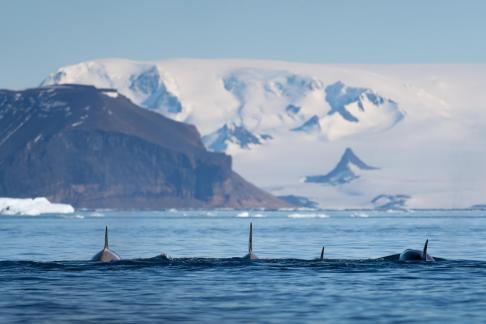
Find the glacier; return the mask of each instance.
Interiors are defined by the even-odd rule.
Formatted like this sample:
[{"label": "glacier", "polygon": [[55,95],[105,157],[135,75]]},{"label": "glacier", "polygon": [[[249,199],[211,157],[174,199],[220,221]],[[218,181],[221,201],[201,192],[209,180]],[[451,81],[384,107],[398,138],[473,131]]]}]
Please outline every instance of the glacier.
[{"label": "glacier", "polygon": [[[170,59],[154,61],[135,61],[123,59],[99,59],[62,67],[43,80],[41,85],[75,83],[94,85],[101,88],[113,88],[136,103],[174,119],[196,125],[207,147],[214,151],[225,152],[233,156],[234,168],[248,180],[278,196],[293,197],[314,202],[321,208],[380,208],[387,205],[402,208],[461,208],[484,203],[486,192],[486,154],[483,148],[486,144],[486,98],[485,79],[486,65],[394,65],[314,64],[261,60],[225,59]],[[359,158],[380,169],[362,170],[351,164],[350,169],[357,177],[336,185],[300,181],[308,175],[318,175],[335,167],[348,147],[359,153]]]}]

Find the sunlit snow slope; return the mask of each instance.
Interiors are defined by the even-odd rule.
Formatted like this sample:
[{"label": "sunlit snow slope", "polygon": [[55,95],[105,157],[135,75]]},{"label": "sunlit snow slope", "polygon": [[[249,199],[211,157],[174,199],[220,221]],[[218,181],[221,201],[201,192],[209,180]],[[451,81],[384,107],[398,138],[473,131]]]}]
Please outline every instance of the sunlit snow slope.
[{"label": "sunlit snow slope", "polygon": [[[141,62],[119,59],[108,59],[85,62],[61,68],[44,80],[42,84],[73,83],[89,84],[104,88],[114,88],[138,104],[177,120],[195,124],[203,136],[204,143],[210,150],[226,152],[233,155],[236,170],[249,180],[279,196],[294,195],[308,198],[325,208],[381,207],[400,208],[443,207],[464,207],[486,203],[486,118],[486,65],[323,65],[268,61],[234,60],[197,60],[187,59]],[[350,148],[356,157],[379,168],[369,172],[362,172],[351,181],[310,182],[301,180],[310,175],[326,175],[338,164],[346,148]]]}]

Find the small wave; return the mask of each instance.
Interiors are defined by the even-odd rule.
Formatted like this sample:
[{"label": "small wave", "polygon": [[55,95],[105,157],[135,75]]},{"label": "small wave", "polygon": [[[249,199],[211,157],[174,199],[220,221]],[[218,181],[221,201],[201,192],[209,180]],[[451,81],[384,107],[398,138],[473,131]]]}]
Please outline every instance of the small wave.
[{"label": "small wave", "polygon": [[89,213],[89,217],[103,217],[106,216],[102,213],[98,212],[94,212],[90,214]]},{"label": "small wave", "polygon": [[369,217],[369,215],[365,213],[361,212],[355,212],[350,214],[350,217],[357,218],[365,218]]},{"label": "small wave", "polygon": [[287,207],[283,208],[279,208],[276,210],[284,212],[287,211],[291,211],[298,210],[298,208],[294,208]]},{"label": "small wave", "polygon": [[295,210],[300,211],[305,211],[303,212],[308,211],[314,211],[318,210],[316,208],[300,207]]},{"label": "small wave", "polygon": [[242,212],[238,214],[237,213],[237,217],[250,217],[250,216],[249,212]]},{"label": "small wave", "polygon": [[301,218],[329,218],[330,216],[326,214],[321,213],[315,214],[317,213],[302,213],[304,214],[298,213],[293,213],[288,215],[288,218],[300,219]]},{"label": "small wave", "polygon": [[217,216],[216,213],[209,211],[206,213],[206,216],[211,216],[212,217]]},{"label": "small wave", "polygon": [[75,214],[73,215],[61,215],[60,214],[61,218],[68,219],[83,219],[86,217],[84,216],[79,214]]}]

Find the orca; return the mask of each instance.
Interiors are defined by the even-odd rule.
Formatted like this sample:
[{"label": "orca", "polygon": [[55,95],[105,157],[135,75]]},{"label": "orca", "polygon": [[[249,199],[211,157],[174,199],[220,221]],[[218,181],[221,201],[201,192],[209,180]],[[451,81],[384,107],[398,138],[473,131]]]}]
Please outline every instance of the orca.
[{"label": "orca", "polygon": [[427,253],[428,243],[428,239],[427,239],[424,245],[424,247],[422,251],[411,249],[407,249],[400,254],[399,257],[398,261],[427,261],[431,262],[435,261],[435,259]]},{"label": "orca", "polygon": [[257,260],[258,258],[253,254],[252,243],[252,223],[250,222],[249,240],[248,243],[248,254],[243,257],[245,259],[253,260]]},{"label": "orca", "polygon": [[419,250],[409,249],[404,250],[401,254],[395,254],[387,256],[380,258],[381,260],[392,261],[406,262],[411,261],[423,261],[427,262],[442,261],[446,261],[446,259],[435,257],[433,257],[427,253],[428,244],[428,240],[425,241],[424,247],[422,251]]},{"label": "orca", "polygon": [[120,256],[115,252],[109,249],[108,240],[108,229],[106,225],[105,230],[105,239],[104,248],[99,252],[95,255],[93,256],[92,261],[104,262],[104,263],[108,262],[117,261],[121,260]]}]

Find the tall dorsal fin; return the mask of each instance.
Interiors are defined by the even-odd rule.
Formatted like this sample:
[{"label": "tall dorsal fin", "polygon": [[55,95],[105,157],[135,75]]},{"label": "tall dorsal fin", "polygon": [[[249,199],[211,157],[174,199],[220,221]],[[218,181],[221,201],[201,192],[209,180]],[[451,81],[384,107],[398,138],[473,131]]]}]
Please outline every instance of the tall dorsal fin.
[{"label": "tall dorsal fin", "polygon": [[428,238],[425,242],[422,254],[422,258],[423,260],[427,260],[427,254],[428,242]]},{"label": "tall dorsal fin", "polygon": [[105,230],[105,238],[104,249],[107,249],[108,247],[108,229],[106,225]]},{"label": "tall dorsal fin", "polygon": [[322,246],[320,257],[321,262],[324,258],[324,252],[325,248],[326,247]]},{"label": "tall dorsal fin", "polygon": [[251,255],[252,253],[252,222],[250,222],[250,228],[249,237],[248,250],[248,254]]}]

